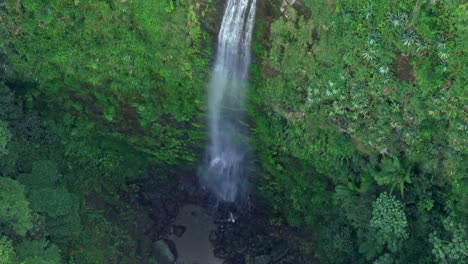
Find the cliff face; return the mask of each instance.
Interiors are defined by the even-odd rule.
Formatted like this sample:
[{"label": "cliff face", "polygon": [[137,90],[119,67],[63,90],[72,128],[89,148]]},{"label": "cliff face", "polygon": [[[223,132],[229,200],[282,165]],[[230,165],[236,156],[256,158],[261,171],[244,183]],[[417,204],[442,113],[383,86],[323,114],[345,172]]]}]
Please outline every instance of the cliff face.
[{"label": "cliff face", "polygon": [[39,104],[46,104],[57,121],[72,124],[84,122],[90,125],[88,130],[81,130],[82,136],[110,136],[119,138],[148,154],[158,163],[177,165],[194,164],[196,155],[201,146],[205,90],[209,69],[209,61],[212,57],[211,36],[217,15],[215,4],[202,1],[159,1],[152,3],[148,1],[121,1],[109,3],[76,1],[68,3],[57,1],[36,4],[8,1],[3,6],[1,25],[9,43],[3,46],[12,69],[9,82],[19,80],[33,83],[36,87],[28,93],[29,98]]},{"label": "cliff face", "polygon": [[[185,1],[155,3],[123,1],[105,4],[101,3],[76,2],[67,4],[56,1],[39,4],[8,1],[2,5],[2,25],[5,44],[1,46],[1,54],[6,64],[2,69],[3,78],[12,83],[27,83],[35,88],[28,90],[29,101],[43,106],[47,105],[54,119],[68,124],[89,123],[89,129],[81,131],[83,137],[94,135],[116,137],[151,156],[156,162],[181,166],[196,166],[196,161],[203,148],[205,138],[204,134],[206,89],[218,32],[224,9],[224,1]],[[260,1],[259,14],[260,26],[264,25],[264,45],[268,46],[268,27],[273,18],[280,17],[281,1]]]}]

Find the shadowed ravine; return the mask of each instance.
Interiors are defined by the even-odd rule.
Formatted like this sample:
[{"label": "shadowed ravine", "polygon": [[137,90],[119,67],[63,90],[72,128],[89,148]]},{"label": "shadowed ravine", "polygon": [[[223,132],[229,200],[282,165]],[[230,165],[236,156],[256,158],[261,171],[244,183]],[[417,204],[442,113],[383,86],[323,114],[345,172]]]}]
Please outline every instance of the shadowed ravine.
[{"label": "shadowed ravine", "polygon": [[247,189],[246,178],[246,155],[248,151],[246,132],[243,120],[245,119],[244,106],[249,67],[251,59],[251,46],[252,34],[255,18],[256,0],[228,0],[218,38],[217,54],[211,80],[208,87],[208,99],[209,132],[210,140],[206,152],[206,157],[200,175],[201,181],[203,185],[217,195],[220,200],[232,202],[242,198]]}]

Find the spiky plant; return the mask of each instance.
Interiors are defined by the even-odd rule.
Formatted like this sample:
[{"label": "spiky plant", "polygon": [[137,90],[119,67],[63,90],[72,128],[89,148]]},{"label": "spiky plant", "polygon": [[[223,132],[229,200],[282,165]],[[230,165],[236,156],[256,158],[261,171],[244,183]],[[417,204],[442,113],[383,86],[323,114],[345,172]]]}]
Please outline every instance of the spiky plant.
[{"label": "spiky plant", "polygon": [[446,52],[447,51],[439,50],[437,54],[440,60],[444,62],[446,62],[448,60],[449,56],[450,55]]},{"label": "spiky plant", "polygon": [[380,66],[377,70],[378,76],[380,80],[383,84],[387,84],[390,80],[390,74],[389,76],[390,70],[390,68],[386,65],[382,65],[384,66]]},{"label": "spiky plant", "polygon": [[407,30],[402,34],[401,39],[403,43],[404,46],[409,46],[415,43],[416,39],[417,39],[417,35],[415,31],[413,30]]},{"label": "spiky plant", "polygon": [[364,13],[366,19],[369,19],[375,15],[375,12],[372,6],[372,5],[368,4],[370,5],[368,5],[363,9],[363,13]]},{"label": "spiky plant", "polygon": [[385,65],[386,66],[383,66],[379,67],[379,73],[385,75],[383,74],[387,74],[390,70],[389,67]]},{"label": "spiky plant", "polygon": [[443,60],[440,66],[440,70],[444,73],[448,71],[449,69],[449,65],[448,61],[444,60]]},{"label": "spiky plant", "polygon": [[430,45],[426,43],[418,41],[416,43],[416,51],[419,52],[425,52],[429,50],[430,49]]},{"label": "spiky plant", "polygon": [[444,36],[442,36],[438,38],[437,45],[437,54],[439,58],[443,63],[447,63],[448,57],[449,59],[449,54],[447,50],[447,38]]},{"label": "spiky plant", "polygon": [[377,31],[373,30],[370,33],[369,31],[368,38],[368,44],[371,45],[378,44],[380,41],[380,35]]},{"label": "spiky plant", "polygon": [[446,50],[447,46],[447,41],[448,41],[446,37],[444,36],[442,36],[438,38],[437,44],[437,48],[440,50]]},{"label": "spiky plant", "polygon": [[398,13],[395,14],[389,13],[388,17],[394,27],[400,27],[406,23],[408,16],[407,14],[398,12]]},{"label": "spiky plant", "polygon": [[390,82],[390,78],[389,77],[385,75],[381,75],[380,78],[381,82],[384,84],[386,84]]},{"label": "spiky plant", "polygon": [[363,58],[367,61],[369,62],[373,62],[377,59],[374,51],[372,50],[367,50],[362,53]]}]

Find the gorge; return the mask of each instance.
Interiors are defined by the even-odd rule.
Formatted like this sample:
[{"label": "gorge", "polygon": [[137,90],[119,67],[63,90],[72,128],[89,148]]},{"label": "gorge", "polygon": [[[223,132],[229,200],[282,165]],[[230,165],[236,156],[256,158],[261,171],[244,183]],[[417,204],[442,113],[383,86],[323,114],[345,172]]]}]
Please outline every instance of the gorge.
[{"label": "gorge", "polygon": [[0,0],[0,264],[172,264],[176,263],[229,264],[467,263],[468,250],[467,125],[466,105],[468,61],[467,1],[359,0],[183,0],[49,1]]}]

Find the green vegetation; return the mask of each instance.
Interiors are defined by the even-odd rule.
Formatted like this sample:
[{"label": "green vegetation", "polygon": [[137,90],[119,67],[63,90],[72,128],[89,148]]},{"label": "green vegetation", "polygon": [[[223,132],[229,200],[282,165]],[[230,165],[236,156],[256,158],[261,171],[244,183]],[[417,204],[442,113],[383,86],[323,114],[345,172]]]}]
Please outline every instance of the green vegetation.
[{"label": "green vegetation", "polygon": [[37,240],[33,241],[25,241],[19,245],[17,249],[18,255],[18,261],[23,264],[57,264],[61,263],[61,259],[60,252],[57,246],[52,244],[45,240]]},{"label": "green vegetation", "polygon": [[8,264],[12,263],[14,258],[15,254],[11,241],[4,237],[1,237],[0,240],[0,263],[3,264]]},{"label": "green vegetation", "polygon": [[[21,1],[7,0],[0,4],[0,262],[29,264],[56,263],[149,263],[148,252],[136,252],[136,238],[125,228],[126,214],[139,216],[119,198],[128,188],[126,181],[144,176],[150,169],[163,177],[173,171],[194,167],[204,137],[202,127],[204,93],[209,67],[211,36],[202,30],[202,24],[210,21],[214,7],[208,3],[189,1]],[[120,213],[119,219],[110,219],[103,208],[98,208],[89,197],[97,193],[107,206]]]},{"label": "green vegetation", "polygon": [[[322,263],[468,263],[468,239],[466,228],[468,216],[467,120],[468,34],[468,4],[461,0],[431,1],[303,0],[276,17],[258,16],[248,109],[252,124],[251,139],[255,155],[252,179],[259,191],[275,209],[273,223],[313,230],[314,237],[302,238],[305,249],[312,250]],[[173,172],[196,169],[205,141],[204,129],[205,93],[220,1],[135,1],[59,0],[41,1],[7,0],[0,3],[0,264],[105,263],[152,263],[143,252],[137,252],[137,238],[126,229],[125,222],[139,216],[137,211],[119,197],[129,189],[128,181],[156,175],[162,180]],[[111,217],[91,202],[94,194],[119,213]]]},{"label": "green vegetation", "polygon": [[[460,233],[467,220],[466,107],[467,46],[466,41],[466,4],[461,1],[322,1],[306,0],[304,6],[297,8],[288,7],[283,15],[272,21],[269,31],[259,32],[257,42],[268,43],[260,52],[260,59],[254,67],[254,82],[250,112],[255,122],[254,139],[259,159],[257,172],[264,180],[261,190],[285,215],[284,220],[291,224],[316,230],[317,254],[324,263],[467,263],[467,251],[463,247],[468,239],[465,233]],[[449,217],[452,222],[451,229],[444,228],[443,219]],[[442,243],[436,236],[440,231],[447,239]]]},{"label": "green vegetation", "polygon": [[6,148],[11,138],[11,135],[6,124],[2,121],[0,121],[0,155],[4,155],[8,153],[7,152]]},{"label": "green vegetation", "polygon": [[5,225],[13,229],[17,233],[22,236],[24,236],[28,230],[32,228],[31,215],[29,207],[29,203],[26,199],[24,192],[24,187],[16,181],[10,178],[2,177],[0,180],[0,188],[1,192],[0,196],[2,203],[0,206],[0,221]]},{"label": "green vegetation", "polygon": [[14,51],[7,51],[14,79],[36,84],[25,95],[28,101],[43,104],[65,113],[54,117],[58,121],[77,127],[75,133],[85,134],[98,132],[104,136],[120,139],[151,155],[157,162],[182,166],[194,161],[194,155],[200,136],[200,115],[203,111],[203,96],[208,68],[207,61],[210,52],[201,53],[201,45],[208,40],[207,35],[202,33],[196,11],[205,7],[186,1],[177,1],[176,5],[171,1],[77,1],[67,2],[56,0],[41,4],[24,1],[7,1],[4,8],[8,17],[0,24],[4,30]]},{"label": "green vegetation", "polygon": [[[4,117],[12,138],[6,146],[7,154],[0,157],[0,263],[16,264],[61,263],[105,263],[120,256],[119,249],[128,239],[128,235],[110,221],[106,221],[106,228],[118,228],[120,233],[111,233],[105,230],[98,232],[103,212],[92,208],[84,202],[86,195],[96,189],[101,189],[107,175],[112,175],[117,178],[126,178],[125,171],[118,162],[104,164],[102,159],[84,166],[87,160],[75,160],[73,155],[66,155],[65,138],[60,135],[59,126],[52,126],[53,121],[47,122],[31,109],[18,107],[21,101],[14,97],[3,84],[0,91],[11,96],[8,100],[2,100],[3,109],[13,109],[17,111],[12,115]],[[100,259],[96,257],[90,258],[80,252],[88,247],[90,255],[94,249],[103,261],[93,262],[85,259]],[[111,248],[106,244],[101,246],[98,242],[103,235],[115,241]],[[121,183],[114,182],[107,186],[114,191],[107,194],[115,196]],[[92,149],[102,155],[107,151],[95,145]],[[135,258],[126,263],[139,262]],[[115,151],[114,156],[123,153]],[[113,254],[112,258],[106,254]],[[84,181],[83,174],[87,177]],[[50,122],[50,127],[46,126]]]}]

